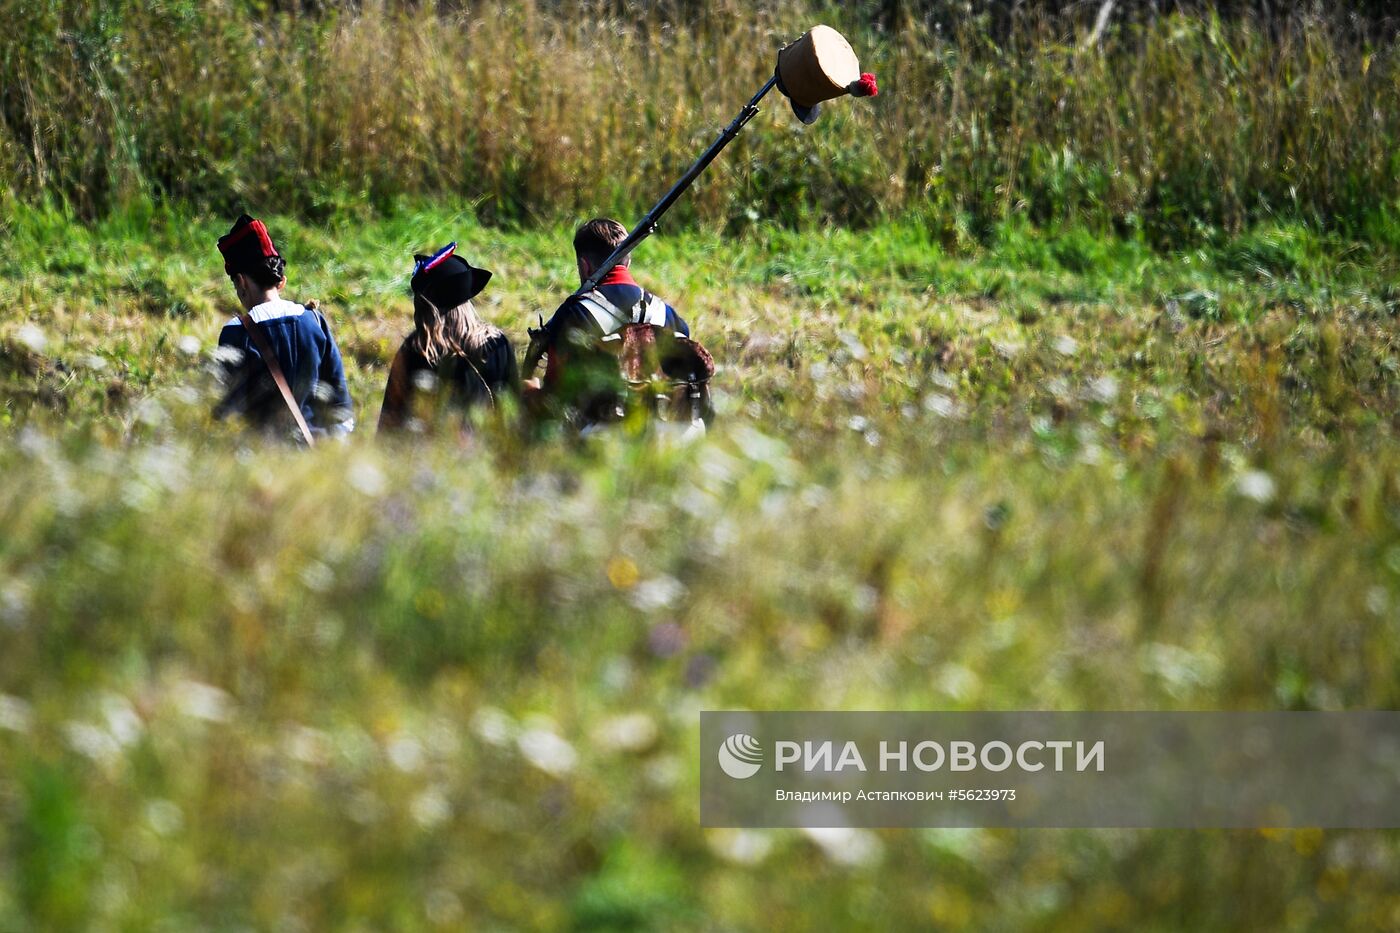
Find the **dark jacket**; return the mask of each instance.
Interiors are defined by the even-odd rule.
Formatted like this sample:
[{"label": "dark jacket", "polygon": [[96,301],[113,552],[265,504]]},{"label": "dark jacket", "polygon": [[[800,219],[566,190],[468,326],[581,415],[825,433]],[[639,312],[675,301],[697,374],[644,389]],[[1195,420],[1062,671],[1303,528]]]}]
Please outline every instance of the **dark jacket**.
[{"label": "dark jacket", "polygon": [[548,356],[543,385],[551,404],[575,411],[583,422],[611,421],[622,399],[623,382],[616,350],[605,351],[604,338],[615,337],[631,322],[643,322],[688,338],[689,326],[672,306],[642,290],[625,266],[615,267],[593,292],[569,297],[543,327],[543,347]]},{"label": "dark jacket", "polygon": [[[595,314],[590,312],[581,296],[571,296],[557,310],[544,327],[546,349],[550,356],[548,383],[555,377],[563,359],[567,357],[572,347],[608,336],[614,330],[600,325]],[[643,299],[645,292],[632,277],[627,267],[617,266],[605,277],[596,290],[607,302],[619,309],[630,309]],[[684,336],[690,336],[688,324],[669,304],[662,303],[664,308],[664,327]]]},{"label": "dark jacket", "polygon": [[391,364],[379,421],[380,431],[403,429],[415,417],[431,423],[448,411],[464,414],[480,406],[496,405],[506,395],[519,396],[520,378],[514,351],[508,339],[499,333],[487,339],[478,355],[468,357],[452,354],[431,365],[413,345],[411,337],[405,340]]},{"label": "dark jacket", "polygon": [[[313,434],[320,436],[346,434],[355,427],[353,403],[347,387],[342,358],[325,316],[317,310],[279,298],[254,307],[247,313],[261,329],[276,356],[293,396]],[[256,344],[237,317],[227,321],[219,337],[219,361],[227,393],[215,408],[216,418],[239,414],[256,426],[269,429],[292,425],[293,420]]]}]

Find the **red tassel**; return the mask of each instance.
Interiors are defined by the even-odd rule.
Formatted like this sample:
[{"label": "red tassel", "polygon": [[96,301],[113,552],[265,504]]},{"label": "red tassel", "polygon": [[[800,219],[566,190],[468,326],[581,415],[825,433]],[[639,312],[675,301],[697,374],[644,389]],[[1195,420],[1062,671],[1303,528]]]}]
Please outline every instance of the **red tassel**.
[{"label": "red tassel", "polygon": [[877,97],[879,92],[875,75],[868,73],[862,73],[859,79],[846,88],[850,94],[859,97]]}]

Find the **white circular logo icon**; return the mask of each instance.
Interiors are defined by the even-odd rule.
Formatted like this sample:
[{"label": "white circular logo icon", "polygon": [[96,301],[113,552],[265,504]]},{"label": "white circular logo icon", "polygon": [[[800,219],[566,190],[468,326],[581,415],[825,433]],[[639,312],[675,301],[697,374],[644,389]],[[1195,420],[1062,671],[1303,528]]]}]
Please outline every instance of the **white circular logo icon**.
[{"label": "white circular logo icon", "polygon": [[760,769],[762,761],[762,750],[758,741],[748,734],[739,733],[731,736],[721,745],[718,755],[720,765],[725,774],[734,779],[745,779],[753,776]]}]

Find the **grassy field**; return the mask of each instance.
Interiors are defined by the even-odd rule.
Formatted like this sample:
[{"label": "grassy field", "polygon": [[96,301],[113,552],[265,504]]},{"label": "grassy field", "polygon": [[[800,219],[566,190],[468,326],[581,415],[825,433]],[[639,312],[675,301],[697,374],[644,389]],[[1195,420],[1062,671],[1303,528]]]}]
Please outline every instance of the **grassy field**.
[{"label": "grassy field", "polygon": [[[1400,699],[1400,47],[1377,20],[1313,11],[1243,15],[1246,6],[1124,5],[1095,37],[1090,3],[1053,17],[1038,5],[860,2],[694,0],[405,4],[234,0],[0,0],[0,585],[0,931],[605,929],[1400,930],[1400,836],[1387,831],[702,831],[698,828],[700,709],[1397,709]],[[637,255],[638,278],[680,308],[718,360],[716,430],[693,447],[626,430],[581,443],[492,429],[472,439],[374,437],[387,363],[411,324],[410,255],[449,241],[497,275],[477,306],[518,340],[574,286],[571,225],[602,210],[633,221],[770,73],[775,49],[819,20],[846,30],[884,90],[874,102],[841,102],[805,131],[774,100]],[[350,441],[299,453],[210,422],[210,356],[234,298],[213,244],[242,207],[266,218],[289,260],[289,297],[322,301],[343,349],[361,428]]]},{"label": "grassy field", "polygon": [[[832,106],[819,126],[801,131],[780,105],[756,119],[711,176],[724,180],[698,190],[676,209],[672,220],[742,231],[761,222],[870,224],[915,214],[949,246],[981,243],[1006,221],[1089,226],[1177,249],[1283,217],[1366,237],[1393,236],[1400,188],[1400,56],[1393,36],[1356,10],[1277,2],[1268,16],[1215,15],[1209,3],[1186,3],[1191,12],[1154,15],[1172,4],[1121,4],[1109,27],[1091,42],[1092,4],[1075,4],[1081,15],[1050,15],[1036,2],[955,3],[950,0],[636,0],[443,2],[429,8],[395,0],[97,0],[0,0],[8,41],[0,49],[0,180],[0,198],[62,203],[89,218],[172,197],[224,214],[252,203],[317,219],[369,204],[382,211],[400,198],[447,197],[495,223],[551,225],[603,210],[636,216],[773,72],[777,50],[820,21],[844,30],[885,92],[860,106]],[[1019,9],[1003,29],[989,22],[993,6]]]},{"label": "grassy field", "polygon": [[269,218],[290,262],[291,295],[323,300],[344,349],[363,428],[349,444],[304,453],[260,446],[208,420],[207,356],[233,300],[211,244],[227,221],[168,207],[81,225],[56,212],[19,207],[0,236],[0,859],[0,929],[770,929],[938,927],[980,929],[1377,929],[1400,925],[1400,847],[1392,832],[1049,831],[709,832],[698,829],[698,714],[700,708],[995,709],[1395,708],[1400,702],[1400,458],[1396,255],[1384,246],[1278,223],[1177,253],[1066,228],[1051,236],[1014,222],[991,231],[988,246],[950,250],[922,223],[796,233],[760,224],[738,239],[702,230],[658,237],[637,256],[638,277],[680,307],[720,361],[718,431],[690,449],[618,434],[581,446],[500,436],[395,444],[372,436],[388,358],[411,322],[405,280],[411,252],[452,238],[497,275],[479,307],[516,336],[572,285],[568,229],[482,227],[469,213],[405,206],[383,215],[338,214],[323,224]]}]

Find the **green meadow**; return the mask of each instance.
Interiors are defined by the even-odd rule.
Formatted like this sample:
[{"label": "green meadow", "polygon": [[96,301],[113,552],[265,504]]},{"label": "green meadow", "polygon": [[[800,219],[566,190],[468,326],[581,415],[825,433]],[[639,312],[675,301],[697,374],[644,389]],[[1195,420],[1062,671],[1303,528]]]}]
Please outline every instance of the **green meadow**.
[{"label": "green meadow", "polygon": [[[1326,710],[1400,708],[1400,210],[1396,43],[1347,19],[1189,13],[1116,21],[1097,45],[1080,19],[956,17],[947,4],[584,4],[572,19],[547,2],[460,7],[195,2],[0,3],[12,27],[0,50],[0,598],[0,930],[1363,930],[1400,928],[1400,835],[1381,831],[909,830],[702,830],[698,824],[701,709]],[[692,445],[634,425],[582,441],[505,423],[470,436],[375,437],[388,361],[412,326],[411,254],[448,243],[496,275],[476,306],[517,343],[575,287],[572,226],[604,210],[634,221],[767,75],[767,53],[820,18],[845,28],[885,88],[874,102],[843,101],[801,133],[776,99],[635,257],[637,279],[676,305],[717,359],[715,429]],[[288,298],[320,301],[343,351],[360,426],[348,441],[297,451],[210,420],[212,351],[235,300],[213,243],[244,205],[265,219],[288,261]],[[569,93],[622,95],[591,135]]]},{"label": "green meadow", "polygon": [[638,276],[680,306],[720,359],[718,429],[694,447],[625,432],[581,444],[488,432],[472,441],[373,437],[388,357],[411,324],[405,279],[411,251],[453,237],[497,274],[480,308],[516,336],[571,286],[567,228],[520,232],[480,226],[466,212],[411,211],[314,225],[270,217],[290,262],[290,295],[320,298],[344,348],[361,424],[352,441],[307,452],[261,445],[209,420],[208,356],[233,300],[211,244],[224,222],[162,212],[82,226],[45,211],[24,212],[6,233],[3,264],[5,441],[0,451],[0,694],[0,916],[7,928],[891,928],[1378,928],[1396,922],[1396,838],[1375,832],[979,831],[703,831],[698,828],[698,710],[709,708],[956,709],[1322,709],[1395,707],[1400,643],[1400,468],[1392,253],[1281,226],[1177,255],[1082,234],[1006,228],[988,248],[950,256],[918,225],[798,233],[766,228],[738,240],[695,231],[655,238],[636,259]]}]

